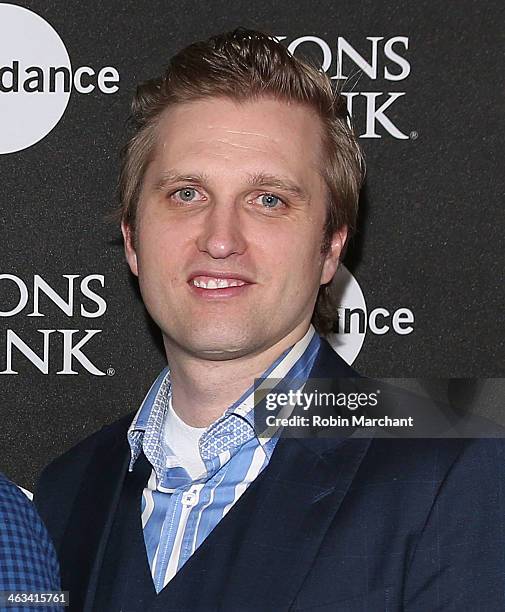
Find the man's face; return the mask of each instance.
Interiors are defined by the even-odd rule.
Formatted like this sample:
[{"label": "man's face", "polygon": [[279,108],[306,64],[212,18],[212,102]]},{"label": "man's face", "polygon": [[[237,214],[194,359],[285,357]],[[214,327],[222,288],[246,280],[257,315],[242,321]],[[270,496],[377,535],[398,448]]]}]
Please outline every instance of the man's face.
[{"label": "man's face", "polygon": [[330,251],[325,256],[320,253],[326,214],[327,190],[320,171],[323,156],[320,119],[306,107],[267,98],[243,103],[221,98],[212,98],[179,105],[165,111],[158,127],[155,153],[145,175],[138,208],[136,240],[133,246],[130,228],[123,227],[127,258],[133,273],[139,277],[139,285],[147,309],[162,331],[167,348],[175,346],[193,356],[210,360],[222,360],[261,353],[289,336],[297,340],[306,329],[311,318],[319,286],[333,278],[346,230],[335,235]]}]

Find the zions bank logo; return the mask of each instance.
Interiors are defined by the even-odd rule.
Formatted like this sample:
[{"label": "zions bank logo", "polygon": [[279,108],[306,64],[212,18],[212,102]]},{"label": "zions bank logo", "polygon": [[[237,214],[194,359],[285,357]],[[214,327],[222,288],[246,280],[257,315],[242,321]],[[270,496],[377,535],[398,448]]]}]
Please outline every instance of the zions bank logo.
[{"label": "zions bank logo", "polygon": [[406,92],[403,86],[411,71],[411,64],[409,58],[409,38],[405,36],[369,36],[364,39],[350,41],[342,35],[330,41],[317,36],[305,35],[293,39],[283,36],[275,36],[277,40],[283,42],[294,56],[306,53],[318,58],[321,68],[334,82],[339,83],[343,95],[346,99],[349,115],[355,119],[354,123],[360,128],[358,133],[360,138],[369,139],[378,139],[387,135],[399,140],[417,140],[419,133],[409,125],[401,125],[402,106]]},{"label": "zions bank logo", "polygon": [[399,335],[408,335],[414,331],[414,314],[411,309],[403,307],[388,308],[378,307],[368,310],[363,292],[355,277],[342,265],[340,265],[334,279],[339,304],[338,317],[333,332],[326,337],[336,352],[350,365],[356,360],[363,346],[367,332],[377,335],[392,333]]},{"label": "zions bank logo", "polygon": [[118,91],[119,74],[116,68],[107,66],[97,69],[87,66],[72,68],[69,55],[61,38],[51,25],[34,12],[19,6],[0,3],[0,154],[7,154],[25,149],[40,141],[55,127],[64,114],[72,91],[87,95],[96,90],[104,94],[113,94]]},{"label": "zions bank logo", "polygon": [[[0,375],[15,375],[26,370],[27,365],[43,374],[74,375],[84,371],[96,376],[112,375],[115,369],[109,368],[105,371],[94,362],[92,356],[100,353],[95,345],[100,339],[101,329],[47,329],[43,318],[55,314],[72,320],[76,317],[86,321],[86,327],[104,315],[107,309],[107,302],[101,294],[105,284],[104,275],[92,274],[83,277],[73,274],[62,275],[63,283],[59,278],[55,287],[39,275],[34,275],[32,279],[26,279],[10,274],[0,274],[0,321],[9,323],[9,328],[0,337]],[[27,317],[34,317],[35,325],[29,325]]]}]

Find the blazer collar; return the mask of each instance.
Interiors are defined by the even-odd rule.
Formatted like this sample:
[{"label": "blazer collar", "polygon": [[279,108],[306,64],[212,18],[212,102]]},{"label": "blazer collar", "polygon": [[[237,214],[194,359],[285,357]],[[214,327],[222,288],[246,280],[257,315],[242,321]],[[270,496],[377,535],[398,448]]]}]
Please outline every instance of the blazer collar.
[{"label": "blazer collar", "polygon": [[[309,392],[316,384],[310,381],[314,379],[327,379],[337,382],[339,378],[358,378],[360,375],[338,355],[326,339],[321,338],[321,343],[317,358],[311,371],[309,379],[305,388],[305,392]],[[297,438],[298,442],[307,449],[322,457],[328,452],[337,448],[346,438],[342,437],[314,437]]]}]

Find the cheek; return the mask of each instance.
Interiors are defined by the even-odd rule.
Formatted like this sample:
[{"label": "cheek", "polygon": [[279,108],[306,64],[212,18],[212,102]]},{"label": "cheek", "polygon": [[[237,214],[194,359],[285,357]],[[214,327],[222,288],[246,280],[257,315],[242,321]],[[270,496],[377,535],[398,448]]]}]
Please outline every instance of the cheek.
[{"label": "cheek", "polygon": [[145,272],[152,271],[153,268],[167,273],[180,265],[180,258],[184,248],[184,242],[188,241],[181,238],[184,234],[175,230],[171,224],[164,224],[159,221],[155,223],[149,223],[145,222],[139,226],[137,255],[139,260],[139,265],[143,268]]},{"label": "cheek", "polygon": [[309,230],[304,232],[281,234],[276,235],[274,239],[263,244],[263,251],[266,261],[270,261],[272,271],[277,270],[281,281],[285,285],[294,285],[298,288],[307,287],[313,284],[319,284],[319,278],[322,267],[322,259],[320,245],[320,236]]}]

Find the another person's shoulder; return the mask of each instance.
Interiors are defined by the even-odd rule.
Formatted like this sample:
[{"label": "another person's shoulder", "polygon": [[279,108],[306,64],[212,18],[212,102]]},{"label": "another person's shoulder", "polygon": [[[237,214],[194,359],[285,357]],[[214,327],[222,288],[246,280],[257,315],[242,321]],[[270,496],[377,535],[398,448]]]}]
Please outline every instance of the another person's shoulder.
[{"label": "another person's shoulder", "polygon": [[32,503],[17,485],[16,485],[11,481],[2,473],[0,473],[0,514],[4,520],[2,524],[5,524],[5,518],[10,516],[17,517],[23,514],[27,516],[33,515],[35,518],[35,511]]},{"label": "another person's shoulder", "polygon": [[20,543],[24,540],[30,539],[33,536],[43,538],[47,537],[42,523],[31,500],[27,496],[19,487],[7,478],[4,474],[0,473],[0,536],[5,543],[5,539],[10,539]]},{"label": "another person's shoulder", "polygon": [[21,490],[4,475],[0,473],[0,563],[5,571],[0,572],[0,590],[52,590],[59,590],[59,570],[53,546],[46,529],[39,516],[33,504]]}]

